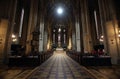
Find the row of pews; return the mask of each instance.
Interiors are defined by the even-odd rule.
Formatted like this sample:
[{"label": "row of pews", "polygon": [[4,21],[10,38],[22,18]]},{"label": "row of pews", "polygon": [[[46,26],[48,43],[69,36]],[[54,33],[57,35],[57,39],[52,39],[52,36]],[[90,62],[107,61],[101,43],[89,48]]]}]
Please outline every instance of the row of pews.
[{"label": "row of pews", "polygon": [[19,67],[24,66],[32,66],[30,67],[34,66],[38,66],[48,59],[50,57],[53,55],[53,51],[47,51],[45,52],[41,52],[40,54],[36,55],[22,56],[17,55],[11,56],[9,56],[9,59],[8,66],[12,67],[15,66],[21,66]]},{"label": "row of pews", "polygon": [[80,52],[72,51],[67,51],[66,54],[80,64],[86,66],[111,66],[112,65],[111,62],[111,57],[107,55],[95,56],[97,55],[91,55],[81,54]]}]

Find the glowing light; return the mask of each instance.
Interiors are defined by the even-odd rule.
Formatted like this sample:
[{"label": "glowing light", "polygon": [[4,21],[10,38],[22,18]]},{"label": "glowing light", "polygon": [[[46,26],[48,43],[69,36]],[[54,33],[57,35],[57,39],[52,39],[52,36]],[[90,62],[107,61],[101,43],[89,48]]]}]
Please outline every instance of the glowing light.
[{"label": "glowing light", "polygon": [[100,43],[101,42],[105,41],[103,39],[99,39]]},{"label": "glowing light", "polygon": [[104,36],[102,34],[99,40],[101,42],[105,41],[103,40]]},{"label": "glowing light", "polygon": [[63,14],[63,10],[60,6],[57,10],[57,12],[59,15]]},{"label": "glowing light", "polygon": [[120,38],[120,34],[118,34],[119,39]]},{"label": "glowing light", "polygon": [[15,42],[17,41],[17,40],[16,38],[11,41]]},{"label": "glowing light", "polygon": [[16,38],[17,37],[13,34],[12,33],[12,38]]},{"label": "glowing light", "polygon": [[61,32],[61,28],[60,29],[59,27],[58,32]]},{"label": "glowing light", "polygon": [[105,37],[103,36],[102,34],[101,38]]},{"label": "glowing light", "polygon": [[120,29],[119,32],[120,34]]},{"label": "glowing light", "polygon": [[50,40],[48,40],[47,46],[47,50],[50,50]]},{"label": "glowing light", "polygon": [[72,44],[71,39],[70,37],[69,40],[68,49],[71,49],[72,48]]},{"label": "glowing light", "polygon": [[120,28],[118,31],[118,36],[120,39]]}]

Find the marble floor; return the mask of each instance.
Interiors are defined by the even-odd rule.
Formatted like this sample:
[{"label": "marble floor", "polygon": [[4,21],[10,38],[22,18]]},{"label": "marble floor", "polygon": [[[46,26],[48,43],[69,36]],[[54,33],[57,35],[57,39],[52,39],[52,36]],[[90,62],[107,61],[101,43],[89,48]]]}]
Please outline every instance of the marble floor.
[{"label": "marble floor", "polygon": [[57,50],[59,51],[55,51],[53,56],[48,60],[40,66],[32,73],[26,78],[29,79],[97,79],[92,75],[93,74],[89,72],[85,67],[81,66],[66,55],[65,52],[61,51]]},{"label": "marble floor", "polygon": [[25,77],[27,73],[28,75],[30,71],[31,72],[34,68],[30,67],[8,67],[10,68],[6,67],[2,67],[2,69],[0,66],[0,79],[21,79]]},{"label": "marble floor", "polygon": [[100,79],[120,79],[120,66],[118,65],[115,65],[111,66],[99,66],[95,67],[93,66],[85,67],[92,72],[94,74]]},{"label": "marble floor", "polygon": [[51,57],[45,62],[39,66],[34,68],[30,67],[12,67],[10,68],[3,66],[0,67],[0,79],[120,79],[120,66],[109,66],[111,67],[105,66],[106,67],[102,66],[94,67],[95,66],[84,67],[80,65],[76,62],[66,55],[66,53],[62,50],[59,50],[55,51],[53,56]]}]

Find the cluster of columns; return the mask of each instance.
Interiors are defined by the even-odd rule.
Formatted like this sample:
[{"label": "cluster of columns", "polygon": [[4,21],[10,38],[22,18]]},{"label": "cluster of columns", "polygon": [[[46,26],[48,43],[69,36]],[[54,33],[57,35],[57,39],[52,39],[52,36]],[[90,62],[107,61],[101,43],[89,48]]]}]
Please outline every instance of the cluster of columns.
[{"label": "cluster of columns", "polygon": [[67,35],[66,28],[63,28],[60,26],[55,25],[57,26],[53,26],[58,28],[53,28],[51,34],[52,32],[52,43],[53,47],[66,47],[67,43],[66,41],[67,39],[66,33]]},{"label": "cluster of columns", "polygon": [[[11,41],[12,41],[11,37],[13,29],[15,22],[15,16],[16,12],[17,0],[13,1],[7,1],[6,3],[2,1],[0,2],[4,5],[1,5],[2,8],[6,8],[3,10],[6,10],[9,12],[3,14],[6,14],[2,16],[4,17],[0,17],[0,65],[1,63],[5,63],[9,60],[7,60],[8,56],[9,51],[10,53]],[[4,12],[6,11],[2,11]],[[6,5],[7,4],[9,5]],[[5,5],[7,6],[4,6]]]},{"label": "cluster of columns", "polygon": [[105,0],[98,0],[100,14],[101,22],[101,26],[103,30],[104,39],[105,51],[109,53],[109,54],[112,58],[112,63],[115,64],[120,63],[120,49],[119,45],[120,45],[119,41],[118,32],[119,31],[118,22],[115,11],[115,8],[113,4],[113,1],[111,0],[107,1],[109,0],[103,1]]},{"label": "cluster of columns", "polygon": [[91,39],[91,35],[90,31],[89,27],[90,29],[89,20],[88,11],[87,0],[80,0],[79,2],[78,0],[78,5],[76,5],[77,7],[78,8],[74,10],[76,10],[75,21],[75,34],[73,31],[72,36],[73,51],[74,50],[76,50],[78,52],[84,53],[82,52],[87,51],[88,51],[88,52],[92,50],[92,44],[90,43]]},{"label": "cluster of columns", "polygon": [[[47,44],[50,40],[48,41],[47,38],[49,39],[48,33],[50,32],[45,31],[44,12],[45,12],[44,9],[45,9],[43,1],[37,0],[30,0],[30,2],[29,11],[25,11],[28,10],[28,7],[24,6],[24,16],[22,17],[23,19],[22,31],[19,33],[22,33],[20,38],[19,43],[20,43],[26,46],[26,50],[25,53],[26,55],[30,53],[31,51],[31,42],[33,35],[32,37],[32,32],[34,32],[37,27],[39,29],[37,29],[40,33],[38,38],[39,38],[38,44],[39,43],[38,51],[41,52],[47,49]],[[100,26],[97,26],[102,29],[102,33],[104,37],[104,39],[103,43],[105,47],[105,52],[109,54],[110,55],[112,59],[112,63],[115,64],[120,63],[120,41],[118,37],[118,22],[116,18],[116,15],[114,7],[112,0],[97,0],[98,4],[99,10],[96,15],[100,17],[100,18],[96,20],[100,21]],[[92,35],[93,35],[91,31],[94,31],[90,29],[92,26],[90,22],[88,6],[88,0],[79,0],[75,6],[76,6],[75,11],[75,29],[74,33],[72,30],[71,35],[73,35],[68,37],[70,37],[70,41],[72,41],[72,49],[76,50],[78,52],[84,52],[86,51],[91,52],[93,45]],[[0,49],[4,52],[0,52],[0,58],[5,59],[3,60],[7,61],[8,56],[12,42],[11,35],[12,35],[15,24],[15,19],[16,15],[17,7],[18,0],[13,0],[15,1],[7,1],[11,3],[8,5],[9,9],[7,17],[8,17],[6,23],[8,25],[6,30],[6,34],[4,35],[8,38],[3,39],[5,40],[4,47],[3,49]],[[22,8],[21,11],[22,13]],[[2,44],[1,45],[2,47]],[[2,58],[3,57],[5,58]]]},{"label": "cluster of columns", "polygon": [[[23,8],[17,8],[21,6],[19,5],[18,5],[20,1],[16,0],[13,1],[8,1],[3,3],[7,4],[5,3],[9,3],[11,4],[7,5],[9,8],[8,15],[4,16],[9,18],[5,19],[7,20],[2,20],[2,24],[3,22],[5,27],[3,27],[5,30],[5,35],[3,36],[7,37],[3,39],[4,41],[5,42],[0,45],[2,49],[0,49],[3,52],[0,52],[0,61],[3,62],[7,63],[8,61],[9,56],[11,48],[12,40],[12,34],[14,33],[14,29],[16,28],[20,28],[19,29],[18,33],[16,33],[18,43],[17,41],[17,45],[18,44],[25,46],[26,49],[24,53],[25,55],[29,55],[30,54],[32,49],[31,50],[32,46],[31,48],[31,42],[33,38],[33,34],[32,34],[36,29],[37,27],[37,29],[40,33],[38,38],[39,38],[38,44],[39,42],[38,52],[41,52],[47,49],[47,43],[46,45],[47,41],[47,32],[44,31],[44,11],[43,7],[44,8],[43,4],[39,1],[41,0],[30,0],[30,2],[23,1],[24,3],[21,7]],[[19,19],[20,19],[20,22],[17,23],[21,25],[16,26],[15,25],[17,13],[18,9],[19,10],[21,14]],[[40,5],[40,3],[41,3],[43,5]],[[28,3],[28,5],[25,4]],[[1,25],[1,21],[0,23]],[[2,28],[1,30],[3,30]],[[45,38],[46,40],[44,40]],[[3,47],[5,48],[2,48]]]},{"label": "cluster of columns", "polygon": [[[92,15],[89,15],[89,11],[88,4],[90,3],[86,2],[89,0],[80,0],[80,4],[78,6],[77,4],[77,9],[75,10],[79,11],[78,14],[77,16],[76,14],[75,27],[75,33],[72,34],[73,44],[73,49],[77,50],[77,52],[87,52],[85,51],[91,52],[93,50],[93,46],[98,44],[100,44],[100,36],[99,31],[101,31],[101,35],[103,35],[103,37],[104,37],[102,42],[103,42],[105,53],[106,53],[111,56],[111,58],[112,64],[116,64],[120,63],[120,49],[119,45],[120,45],[119,41],[118,32],[119,28],[118,27],[118,23],[116,17],[115,10],[112,0],[105,0],[107,1],[103,0],[99,0],[97,1],[98,3],[98,8],[99,8],[96,13],[96,11],[92,12],[94,13],[94,18],[93,16],[95,23],[94,21],[95,25],[94,23],[95,26],[92,26],[94,25],[90,23],[90,16]],[[98,42],[94,43],[94,40],[92,40],[92,37],[95,37]],[[93,27],[97,29],[94,30],[90,29]],[[100,25],[98,25],[97,21],[101,22],[100,23]],[[92,31],[97,31],[93,33],[95,34],[93,34]],[[79,1],[78,2],[79,4]],[[101,18],[98,18],[99,17]],[[74,48],[75,47],[77,48]]]},{"label": "cluster of columns", "polygon": [[[38,42],[38,50],[36,50],[40,53],[44,51],[44,47],[48,46],[47,45],[46,42],[48,41],[44,39],[48,38],[47,37],[47,33],[45,31],[44,26],[45,28],[44,19],[44,5],[43,7],[44,3],[42,1],[36,0],[37,1],[31,0],[29,17],[28,26],[27,35],[26,50],[26,54],[32,53],[31,52],[31,42],[33,35],[32,37],[32,32],[36,31],[40,32],[39,33],[38,39],[39,37],[37,44]],[[46,46],[44,46],[45,43]]]}]

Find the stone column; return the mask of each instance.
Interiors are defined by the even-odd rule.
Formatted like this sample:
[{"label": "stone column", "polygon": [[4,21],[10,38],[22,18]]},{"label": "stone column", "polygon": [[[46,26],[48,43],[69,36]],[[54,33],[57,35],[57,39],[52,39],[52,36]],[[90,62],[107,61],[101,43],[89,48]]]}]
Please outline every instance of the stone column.
[{"label": "stone column", "polygon": [[[8,13],[9,21],[8,26],[6,30],[7,32],[6,31],[6,36],[4,37],[8,37],[3,41],[5,41],[4,45],[5,43],[3,56],[2,59],[3,57],[2,62],[4,62],[6,65],[8,63],[8,59],[11,48],[12,38],[11,37],[13,30],[15,22],[16,9],[17,5],[17,0],[13,0],[15,1],[10,1],[10,3]],[[7,22],[8,21],[3,21],[6,22]],[[8,23],[6,23],[6,24],[7,24]]]},{"label": "stone column", "polygon": [[63,37],[63,43],[66,44],[66,34],[64,32]]},{"label": "stone column", "polygon": [[[27,27],[28,29],[28,23],[27,25],[28,20],[27,20],[29,15],[28,8],[27,6],[24,6],[24,15],[22,28],[21,33],[21,37],[19,39],[19,43],[24,46],[26,46],[27,33],[27,29],[28,31]],[[25,52],[24,51],[24,53],[25,53]]]},{"label": "stone column", "polygon": [[102,33],[104,37],[103,39],[104,41],[103,40],[104,48],[105,53],[108,53],[109,48],[108,47],[108,41],[107,43],[108,38],[105,36],[107,36],[106,33],[106,29],[105,25],[106,19],[106,13],[104,0],[98,0],[99,11],[100,17],[100,24],[102,25],[100,25],[102,29]]},{"label": "stone column", "polygon": [[40,24],[40,29],[39,42],[39,52],[42,52],[43,50],[43,46],[44,38],[43,34],[44,36],[44,18],[42,14],[41,13]]},{"label": "stone column", "polygon": [[87,0],[81,0],[80,4],[81,10],[81,19],[82,25],[82,29],[83,33],[82,31],[83,35],[83,41],[84,51],[91,51],[92,47],[92,45],[90,43],[91,40],[90,27],[88,15],[88,7]]},{"label": "stone column", "polygon": [[46,31],[44,33],[44,51],[47,51],[47,43],[48,35]]},{"label": "stone column", "polygon": [[72,49],[75,50],[76,50],[76,43],[75,40],[76,42],[76,38],[75,35],[77,34],[73,33],[72,34]]},{"label": "stone column", "polygon": [[[0,19],[1,20],[0,23],[0,64],[4,62],[3,61],[4,59],[5,61],[8,54],[9,53],[5,52],[6,49],[4,48],[8,46],[5,45],[7,37],[5,36],[7,36],[8,24],[8,20],[6,19]],[[5,59],[4,58],[5,56]]]},{"label": "stone column", "polygon": [[106,0],[100,0],[98,1],[99,3],[99,8],[101,17],[101,21],[103,29],[104,41],[105,48],[105,52],[107,52],[111,57],[112,64],[118,64],[119,56],[119,50],[118,43],[117,39],[118,39],[117,35],[118,31],[117,33],[118,25],[116,17],[115,11],[112,0],[107,1],[109,0],[104,1]]},{"label": "stone column", "polygon": [[79,16],[76,16],[75,26],[76,34],[76,46],[77,52],[81,52],[81,45],[80,40],[81,42],[80,37],[80,26],[78,18],[77,17]]},{"label": "stone column", "polygon": [[55,43],[54,38],[55,40],[55,34],[53,32],[52,41],[53,45]]},{"label": "stone column", "polygon": [[[113,1],[112,0],[109,1],[109,0],[107,0],[107,2],[106,3],[108,3],[109,2],[108,10],[110,11],[110,16],[108,18],[112,19],[112,25],[114,26],[112,28],[113,28],[113,32],[112,33],[114,33],[113,42],[114,42],[114,45],[111,46],[109,45],[110,47],[109,48],[110,48],[110,53],[113,58],[112,58],[112,62],[113,64],[120,64],[120,51],[119,50],[120,48],[119,48],[119,37],[118,37],[118,30],[119,28],[118,28],[118,21],[116,16],[116,12],[115,12],[115,6],[113,5]],[[111,40],[111,37],[109,35],[108,36],[110,39]],[[113,48],[112,46],[114,46]],[[110,31],[110,30],[109,31]],[[110,33],[109,33],[110,34]],[[115,45],[115,46],[114,45]]]},{"label": "stone column", "polygon": [[33,30],[34,31],[37,24],[37,20],[38,6],[38,0],[33,1],[35,0],[31,0],[30,9],[29,19],[28,24],[27,36],[26,47],[26,54],[29,54],[31,51],[31,45],[32,35]]}]

